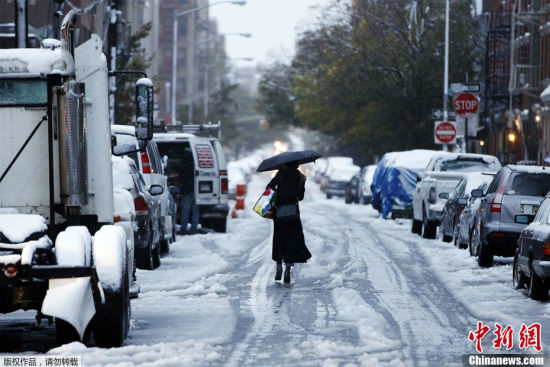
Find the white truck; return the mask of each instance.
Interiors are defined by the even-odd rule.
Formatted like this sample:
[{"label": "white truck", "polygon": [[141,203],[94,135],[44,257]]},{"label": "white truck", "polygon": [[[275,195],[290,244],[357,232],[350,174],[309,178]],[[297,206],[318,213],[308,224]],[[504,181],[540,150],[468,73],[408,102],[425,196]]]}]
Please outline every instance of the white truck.
[{"label": "white truck", "polygon": [[464,173],[471,172],[498,171],[501,166],[497,158],[493,156],[480,154],[440,152],[433,156],[427,166],[425,174],[416,178],[418,182],[413,195],[413,218],[411,231],[424,237],[431,239],[435,238],[437,229],[440,223],[442,214],[446,199],[438,196],[444,192],[448,193],[453,191],[458,182],[462,179]]},{"label": "white truck", "polygon": [[[229,212],[228,197],[228,175],[226,159],[221,145],[219,135],[221,124],[185,125],[179,128],[185,132],[154,133],[154,139],[160,153],[166,163],[165,171],[171,183],[171,177],[179,175],[178,168],[185,164],[184,159],[186,149],[190,152],[193,158],[194,178],[194,198],[199,209],[200,223],[203,227],[212,229],[217,232],[226,232],[227,226],[227,217]],[[197,136],[200,132],[209,134],[218,133],[218,137],[211,136],[207,137]]]},{"label": "white truck", "polygon": [[[74,49],[72,35],[77,12],[71,10],[64,18],[61,31],[62,41],[47,40],[41,49],[0,49],[0,202],[0,314],[21,310],[37,310],[37,320],[54,317],[57,337],[61,343],[83,339],[90,331],[99,347],[119,347],[128,334],[130,317],[129,284],[132,274],[131,242],[122,227],[115,225],[113,187],[111,165],[111,135],[109,122],[108,71],[100,36],[93,34],[90,39]],[[150,81],[136,84],[136,119],[139,138],[145,141],[152,138],[153,89]]]}]

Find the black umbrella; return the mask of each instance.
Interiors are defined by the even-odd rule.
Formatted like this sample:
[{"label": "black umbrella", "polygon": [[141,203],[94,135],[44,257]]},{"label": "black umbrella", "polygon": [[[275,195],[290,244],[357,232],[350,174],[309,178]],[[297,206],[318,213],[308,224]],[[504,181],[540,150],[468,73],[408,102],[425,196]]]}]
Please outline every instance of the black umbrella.
[{"label": "black umbrella", "polygon": [[303,164],[313,162],[322,156],[318,153],[311,150],[306,150],[302,151],[293,151],[281,153],[277,155],[264,160],[258,167],[257,172],[262,172],[280,169],[282,165],[290,163]]}]

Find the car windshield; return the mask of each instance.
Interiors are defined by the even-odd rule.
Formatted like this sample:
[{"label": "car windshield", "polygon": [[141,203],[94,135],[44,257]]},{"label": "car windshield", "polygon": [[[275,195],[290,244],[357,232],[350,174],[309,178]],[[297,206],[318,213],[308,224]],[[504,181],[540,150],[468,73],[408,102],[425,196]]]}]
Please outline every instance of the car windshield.
[{"label": "car windshield", "polygon": [[445,160],[440,163],[440,171],[470,172],[490,171],[493,170],[493,164],[484,160],[481,158],[459,158],[452,160]]},{"label": "car windshield", "polygon": [[550,190],[550,174],[546,174],[538,173],[540,174],[530,173],[519,173],[513,176],[512,182],[508,185],[508,189],[505,194],[512,195],[535,196],[544,197]]}]

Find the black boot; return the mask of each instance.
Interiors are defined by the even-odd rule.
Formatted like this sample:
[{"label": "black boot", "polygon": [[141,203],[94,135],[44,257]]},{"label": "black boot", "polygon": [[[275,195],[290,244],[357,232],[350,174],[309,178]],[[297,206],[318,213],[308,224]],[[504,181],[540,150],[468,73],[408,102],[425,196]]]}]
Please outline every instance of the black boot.
[{"label": "black boot", "polygon": [[290,283],[291,274],[290,273],[291,267],[290,265],[286,265],[284,275],[284,283]]},{"label": "black boot", "polygon": [[282,273],[283,269],[282,270],[282,265],[281,263],[277,263],[276,273],[275,278],[276,281],[280,281],[282,277]]}]

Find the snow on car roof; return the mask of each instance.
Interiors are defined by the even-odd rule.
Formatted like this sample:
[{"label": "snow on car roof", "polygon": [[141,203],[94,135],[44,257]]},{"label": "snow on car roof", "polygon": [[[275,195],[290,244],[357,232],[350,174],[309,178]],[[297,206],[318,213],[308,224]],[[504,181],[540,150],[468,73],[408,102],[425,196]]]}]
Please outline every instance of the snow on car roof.
[{"label": "snow on car roof", "polygon": [[506,166],[515,171],[525,172],[530,173],[541,173],[550,174],[550,168],[546,168],[542,166],[537,166],[517,165],[508,165]]},{"label": "snow on car roof", "polygon": [[32,49],[3,49],[0,58],[0,75],[5,76],[26,74],[37,75],[44,75],[62,71],[62,50],[58,48],[54,49],[40,49],[34,48]]},{"label": "snow on car roof", "polygon": [[188,138],[197,137],[193,134],[188,133],[172,132],[169,132],[165,133],[156,133],[153,135],[153,139],[158,141],[161,140],[171,141],[173,140],[185,138]]},{"label": "snow on car roof", "polygon": [[402,167],[414,169],[425,169],[431,159],[437,152],[432,150],[426,150],[418,149],[414,150],[399,152],[392,152],[396,154],[392,158],[393,158],[389,165],[393,167]]}]

